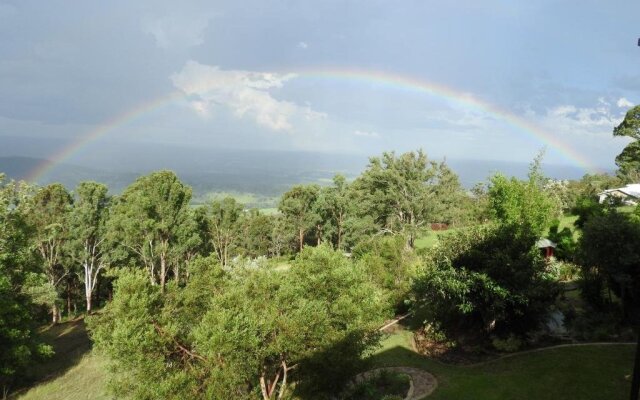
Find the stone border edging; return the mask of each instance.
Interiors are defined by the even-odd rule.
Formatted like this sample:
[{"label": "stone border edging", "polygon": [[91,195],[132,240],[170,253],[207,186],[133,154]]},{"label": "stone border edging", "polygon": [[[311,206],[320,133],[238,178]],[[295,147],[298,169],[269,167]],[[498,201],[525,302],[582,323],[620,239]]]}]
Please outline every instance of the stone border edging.
[{"label": "stone border edging", "polygon": [[408,375],[410,379],[410,387],[404,400],[418,400],[430,395],[438,386],[436,377],[428,372],[422,369],[410,367],[396,366],[392,367],[382,367],[373,369],[356,375],[353,379],[353,383],[360,383],[373,376],[373,375],[382,371],[389,371]]}]

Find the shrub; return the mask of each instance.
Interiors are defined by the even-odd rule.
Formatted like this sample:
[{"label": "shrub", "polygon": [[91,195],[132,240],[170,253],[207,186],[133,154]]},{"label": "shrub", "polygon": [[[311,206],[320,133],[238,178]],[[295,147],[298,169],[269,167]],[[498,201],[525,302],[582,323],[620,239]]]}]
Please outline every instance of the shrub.
[{"label": "shrub", "polygon": [[495,349],[502,352],[515,352],[519,350],[522,346],[522,340],[514,335],[509,335],[506,339],[495,338],[492,340],[492,344]]},{"label": "shrub", "polygon": [[417,278],[413,288],[416,315],[422,320],[439,328],[448,338],[458,341],[481,341],[491,336],[506,337],[511,334],[523,335],[541,325],[558,292],[558,284],[545,273],[545,264],[534,245],[537,239],[535,235],[526,231],[519,231],[519,227],[494,225],[466,229],[443,238],[439,246],[435,247],[426,258],[424,269]]}]

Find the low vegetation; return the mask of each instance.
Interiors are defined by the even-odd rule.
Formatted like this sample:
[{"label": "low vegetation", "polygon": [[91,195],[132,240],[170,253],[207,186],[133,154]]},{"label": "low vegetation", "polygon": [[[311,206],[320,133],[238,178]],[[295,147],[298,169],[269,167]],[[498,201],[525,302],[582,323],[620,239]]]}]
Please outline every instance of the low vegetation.
[{"label": "low vegetation", "polygon": [[[59,183],[40,187],[0,180],[0,377],[4,396],[40,381],[26,396],[74,398],[75,390],[93,398],[109,396],[135,398],[329,399],[346,388],[351,377],[370,366],[401,365],[429,369],[441,382],[433,398],[620,398],[627,389],[633,349],[625,345],[560,348],[500,359],[474,366],[446,365],[434,360],[459,361],[479,360],[565,341],[591,340],[586,331],[615,342],[633,339],[640,302],[640,207],[622,213],[616,201],[600,203],[592,198],[602,183],[629,179],[634,168],[627,158],[617,160],[621,168],[619,177],[589,176],[575,183],[552,181],[540,175],[540,157],[533,161],[528,179],[520,180],[497,174],[468,194],[445,163],[431,162],[422,151],[373,157],[361,175],[351,182],[337,175],[330,185],[295,185],[279,199],[277,214],[249,210],[235,198],[227,197],[193,207],[192,189],[170,171],[159,171],[139,178],[119,196],[110,196],[106,185],[84,181],[72,193]],[[399,314],[412,316],[411,327],[423,348],[438,348],[437,354],[417,354],[409,344],[406,331],[387,338],[380,351],[381,326]],[[356,389],[352,398],[398,397],[403,378],[387,377]],[[556,242],[556,259],[539,250],[537,243],[544,234]],[[622,134],[635,137],[637,126],[624,121]],[[82,321],[73,318],[84,312],[92,342],[88,342]],[[39,333],[36,328],[49,320],[53,326]]]}]

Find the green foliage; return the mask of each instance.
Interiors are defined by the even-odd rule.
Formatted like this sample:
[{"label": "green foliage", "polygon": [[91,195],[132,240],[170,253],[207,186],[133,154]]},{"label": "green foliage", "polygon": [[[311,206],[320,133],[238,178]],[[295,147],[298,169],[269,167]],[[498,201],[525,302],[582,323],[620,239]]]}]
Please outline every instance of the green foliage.
[{"label": "green foliage", "polygon": [[492,339],[492,344],[495,349],[499,351],[509,353],[518,351],[523,345],[522,339],[514,335],[510,335],[504,339],[496,338]]},{"label": "green foliage", "polygon": [[409,152],[398,156],[394,153],[385,153],[380,157],[372,157],[367,168],[353,183],[354,195],[358,203],[358,215],[372,218],[378,229],[388,233],[399,234],[407,238],[407,244],[412,248],[417,235],[432,222],[454,222],[462,217],[453,207],[461,207],[457,201],[463,194],[457,177],[444,163],[440,164],[428,160],[424,152],[420,150],[416,152]]},{"label": "green foliage", "polygon": [[254,258],[272,254],[273,234],[275,227],[275,221],[276,217],[266,215],[256,209],[251,209],[245,215],[242,221],[240,243],[241,251],[244,256]]},{"label": "green foliage", "polygon": [[[49,284],[57,290],[63,278],[69,274],[69,264],[64,262],[64,247],[69,237],[67,220],[73,201],[69,192],[60,184],[51,184],[38,190],[30,200],[30,209],[27,215],[30,224],[34,226],[34,243],[42,261],[42,270],[47,278]],[[52,305],[52,319],[55,324],[61,318],[57,300]]]},{"label": "green foliage", "polygon": [[511,225],[489,225],[464,229],[442,238],[441,243],[428,253],[425,264],[414,285],[415,306],[416,312],[425,323],[438,327],[450,338],[463,342],[482,341],[490,335],[503,338],[511,334],[522,335],[539,326],[557,292],[556,284],[545,274],[545,265],[534,245],[538,236]]},{"label": "green foliage", "polygon": [[191,197],[191,189],[183,184],[172,171],[160,171],[139,178],[125,190],[113,207],[108,225],[108,238],[113,247],[112,256],[121,265],[133,265],[144,266],[151,282],[157,283],[164,287],[169,273],[170,262],[174,261],[174,270],[179,265],[175,261],[186,259],[185,247],[178,244],[198,239],[198,233],[184,227],[192,222],[188,208]]},{"label": "green foliage", "polygon": [[547,267],[547,271],[552,275],[555,280],[563,282],[570,281],[574,280],[578,278],[580,274],[580,267],[577,265],[571,262],[559,260],[556,259],[549,262]]},{"label": "green foliage", "polygon": [[433,215],[430,222],[441,223],[449,225],[463,225],[473,218],[473,200],[465,192],[460,182],[458,175],[443,161],[437,165],[437,182],[433,189]]},{"label": "green foliage", "polygon": [[374,374],[366,380],[360,383],[355,385],[346,392],[342,398],[345,400],[381,400],[404,399],[409,390],[410,384],[410,377],[405,374],[389,372],[384,369]]},{"label": "green foliage", "polygon": [[516,226],[523,230],[528,230],[539,237],[545,232],[552,220],[560,215],[560,206],[555,198],[549,195],[543,188],[544,179],[539,174],[538,161],[534,162],[528,181],[522,181],[515,178],[507,178],[502,175],[498,174],[491,178],[488,193],[490,209],[494,218],[502,224]]},{"label": "green foliage", "polygon": [[576,204],[572,210],[572,214],[578,217],[574,223],[575,227],[582,229],[589,219],[598,216],[602,216],[606,213],[606,209],[605,205],[600,204],[594,197],[582,197],[577,200]]},{"label": "green foliage", "polygon": [[34,233],[26,217],[29,210],[27,200],[31,190],[28,186],[4,181],[4,176],[0,174],[0,344],[0,390],[5,393],[22,379],[27,369],[37,359],[51,355],[51,348],[39,342],[35,334],[36,321],[34,317],[35,311],[34,300],[44,300],[30,289],[47,280],[39,272],[40,261],[31,250],[31,239]]},{"label": "green foliage", "polygon": [[561,231],[559,228],[561,221],[557,220],[552,223],[548,233],[547,238],[556,244],[556,247],[554,253],[555,257],[560,260],[569,261],[573,260],[576,250],[577,244],[574,238],[574,232],[568,227],[564,227]]},{"label": "green foliage", "polygon": [[227,197],[221,200],[215,200],[209,203],[207,208],[212,246],[219,260],[222,265],[228,265],[231,256],[235,255],[240,244],[240,236],[242,232],[240,228],[240,221],[243,215],[243,206],[231,197]]},{"label": "green foliage", "polygon": [[628,110],[622,122],[618,126],[614,128],[613,132],[614,136],[624,136],[632,138],[636,140],[640,140],[640,105],[637,105]]},{"label": "green foliage", "polygon": [[613,210],[604,215],[593,217],[585,224],[579,244],[580,248],[580,256],[586,287],[587,300],[596,305],[601,305],[604,301],[602,297],[604,288],[609,287],[622,301],[625,317],[631,322],[640,308],[640,252],[640,224],[625,214],[618,213]]},{"label": "green foliage", "polygon": [[345,177],[341,175],[336,175],[333,179],[333,185],[328,187],[321,188],[318,198],[315,204],[316,213],[320,218],[320,222],[316,225],[318,232],[315,234],[321,236],[330,243],[337,249],[343,249],[345,238],[345,225],[349,216],[355,214],[354,209],[355,205],[351,201],[351,193],[350,186],[346,181]]},{"label": "green foliage", "polygon": [[403,312],[406,307],[404,303],[407,299],[413,277],[419,261],[414,252],[406,247],[406,240],[401,236],[376,236],[355,246],[352,252],[353,257],[372,282],[385,291],[390,305]]},{"label": "green foliage", "polygon": [[383,302],[378,290],[364,279],[361,271],[339,253],[323,246],[304,250],[286,273],[264,269],[245,269],[224,273],[212,259],[197,258],[190,264],[189,277],[184,288],[169,284],[164,295],[140,272],[122,272],[117,282],[114,298],[99,317],[92,317],[90,323],[96,348],[112,360],[112,386],[116,394],[126,394],[134,398],[253,398],[261,392],[261,379],[266,380],[266,390],[272,396],[289,388],[282,380],[286,370],[288,382],[297,382],[297,390],[333,390],[345,380],[363,352],[377,340],[375,329],[383,319]]},{"label": "green foliage", "polygon": [[615,159],[616,164],[619,168],[618,172],[618,176],[626,182],[637,182],[640,177],[640,106],[633,106],[626,114],[624,119],[613,131],[614,136],[625,136],[633,139],[633,142],[629,143]]},{"label": "green foliage", "polygon": [[627,183],[637,183],[640,178],[640,141],[636,140],[625,147],[622,151],[615,159],[615,163],[619,167],[618,174],[623,181]]},{"label": "green foliage", "polygon": [[278,206],[279,211],[283,214],[285,223],[290,226],[292,231],[296,232],[298,243],[298,250],[301,251],[305,243],[305,235],[316,226],[320,219],[314,208],[320,189],[318,185],[297,185],[284,193]]},{"label": "green foliage", "polygon": [[81,182],[76,189],[76,200],[73,208],[68,215],[69,237],[66,248],[76,267],[75,271],[81,278],[84,284],[85,292],[86,310],[91,312],[91,305],[92,295],[97,285],[100,272],[106,267],[108,257],[105,253],[106,223],[108,216],[109,204],[108,189],[105,185],[93,182]]}]

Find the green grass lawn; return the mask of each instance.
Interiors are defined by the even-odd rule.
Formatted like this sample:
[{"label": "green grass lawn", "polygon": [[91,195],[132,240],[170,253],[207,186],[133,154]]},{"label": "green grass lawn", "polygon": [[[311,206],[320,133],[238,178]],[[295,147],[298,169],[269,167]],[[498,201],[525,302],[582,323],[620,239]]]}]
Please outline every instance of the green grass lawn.
[{"label": "green grass lawn", "polygon": [[78,319],[42,329],[40,333],[44,341],[53,346],[56,354],[50,359],[40,364],[36,365],[31,369],[30,378],[38,383],[28,390],[22,390],[11,398],[23,400],[70,400],[109,399],[105,391],[106,379],[105,363],[100,357],[91,353],[91,343],[86,331],[83,319]]},{"label": "green grass lawn", "polygon": [[78,364],[69,369],[62,375],[57,378],[35,386],[23,395],[16,397],[20,400],[101,400],[112,399],[106,393],[105,367],[104,362],[100,357],[89,353],[82,358]]},{"label": "green grass lawn", "polygon": [[422,236],[416,239],[414,244],[416,249],[427,249],[433,247],[439,240],[441,236],[455,232],[459,228],[450,228],[452,229],[437,231],[428,231]]},{"label": "green grass lawn", "polygon": [[[631,374],[635,347],[627,345],[569,347],[519,355],[474,366],[460,366],[446,365],[415,353],[411,347],[411,332],[402,329],[384,338],[381,347],[367,359],[371,368],[383,366],[412,366],[431,372],[438,380],[438,388],[428,399],[519,400],[551,400],[556,399],[591,400],[627,399],[630,383],[626,376]],[[107,399],[105,361],[99,356],[91,353],[83,321],[76,320],[43,330],[42,336],[58,350],[58,355],[34,370],[34,374],[41,376],[40,383],[12,398],[23,400],[70,400]]]},{"label": "green grass lawn", "polygon": [[410,331],[400,331],[386,338],[383,342],[383,347],[369,358],[374,367],[406,365],[424,369],[435,375],[439,384],[438,388],[429,399],[520,400],[556,399],[589,400],[623,399],[629,397],[630,381],[624,377],[631,374],[635,347],[627,345],[570,347],[554,349],[520,355],[475,366],[451,366],[421,356],[413,352],[410,345]]},{"label": "green grass lawn", "polygon": [[563,215],[559,220],[559,229],[560,231],[567,227],[573,230],[575,230],[575,228],[574,224],[578,217],[579,216],[573,215]]}]

